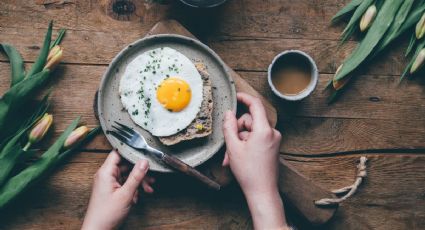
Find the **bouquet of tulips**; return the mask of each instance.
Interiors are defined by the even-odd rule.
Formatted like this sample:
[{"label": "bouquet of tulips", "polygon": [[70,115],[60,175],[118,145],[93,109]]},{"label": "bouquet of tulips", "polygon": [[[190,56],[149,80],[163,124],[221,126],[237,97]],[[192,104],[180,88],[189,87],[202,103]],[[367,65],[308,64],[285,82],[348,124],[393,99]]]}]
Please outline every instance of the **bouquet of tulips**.
[{"label": "bouquet of tulips", "polygon": [[[332,93],[328,100],[329,103],[333,102],[353,76],[355,71],[375,57],[391,44],[395,40],[403,34],[408,33],[412,34],[409,44],[406,51],[406,56],[413,54],[411,60],[406,67],[400,79],[401,80],[406,76],[416,73],[423,65],[425,60],[425,40],[424,36],[425,32],[425,0],[353,0],[348,4],[333,17],[332,22],[334,23],[346,17],[352,15],[341,36],[341,43],[343,43],[356,32],[364,34],[362,39],[354,50],[338,68],[333,78],[328,84],[327,88],[331,89]],[[417,50],[412,54],[414,49]]]},{"label": "bouquet of tulips", "polygon": [[28,72],[25,71],[23,59],[19,53],[13,46],[6,44],[0,44],[0,49],[8,56],[11,67],[11,86],[0,99],[0,209],[4,208],[7,204],[37,181],[74,150],[90,138],[94,136],[98,129],[90,130],[84,126],[77,128],[79,121],[79,117],[67,128],[51,147],[46,150],[34,163],[24,167],[17,167],[31,157],[35,157],[35,150],[30,148],[42,139],[49,129],[53,121],[53,116],[47,113],[49,92],[40,102],[32,102],[35,95],[45,84],[51,75],[50,74],[62,59],[63,50],[59,45],[65,33],[64,29],[60,30],[55,41],[51,42],[52,28],[52,22],[50,22],[40,54]]}]

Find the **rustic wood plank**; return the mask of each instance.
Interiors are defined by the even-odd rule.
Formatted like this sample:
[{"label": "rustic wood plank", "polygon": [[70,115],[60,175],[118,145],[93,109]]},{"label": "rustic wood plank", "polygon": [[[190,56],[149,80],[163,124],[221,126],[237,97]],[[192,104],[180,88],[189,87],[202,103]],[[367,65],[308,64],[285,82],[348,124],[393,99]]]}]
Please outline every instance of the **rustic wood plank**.
[{"label": "rustic wood plank", "polygon": [[[345,57],[349,55],[356,43],[351,41],[337,51],[338,41],[297,39],[216,39],[212,38],[204,42],[212,48],[232,69],[241,70],[266,71],[268,66],[274,57],[282,51],[289,49],[300,49],[310,54],[316,61],[319,69],[321,73],[334,73],[336,69]],[[64,59],[64,63],[108,64],[113,57],[127,45],[132,42],[143,37],[147,31],[142,30],[126,32],[124,37],[120,31],[111,31],[105,32],[101,31],[91,32],[93,31],[68,30],[67,34],[63,42],[63,46],[65,51]],[[38,50],[45,33],[45,29],[28,29],[0,27],[0,41],[13,44],[22,54],[25,61],[34,61],[38,54]],[[402,55],[405,46],[401,45],[391,50],[383,55],[381,59],[370,63],[365,71],[369,74],[378,75],[388,75],[399,76],[402,72],[407,62]],[[4,61],[5,57],[1,57],[0,61]]]},{"label": "rustic wood plank", "polygon": [[[105,9],[106,3],[112,1],[80,0],[70,0],[65,4],[61,4],[62,1],[51,1],[5,0],[0,7],[0,24],[18,28],[44,28],[48,20],[54,19],[59,26],[77,30],[106,31],[111,32],[115,30],[132,31],[148,30],[158,21],[165,18],[175,18],[191,29],[196,35],[211,36],[256,37],[302,38],[319,39],[338,39],[341,32],[342,26],[330,27],[330,18],[348,1],[329,0],[325,2],[304,0],[296,1],[273,1],[239,0],[231,1],[219,8],[201,11],[197,11],[183,6],[176,1],[170,1],[171,5],[152,4],[141,1],[131,1],[134,5],[135,11],[126,18],[116,17]],[[44,2],[52,4],[39,4]],[[118,18],[125,21],[114,20]],[[23,13],[27,17],[22,17]]]},{"label": "rustic wood plank", "polygon": [[[356,194],[341,205],[336,217],[323,229],[420,229],[424,226],[425,214],[425,167],[425,155],[408,155],[380,154],[378,155],[368,155],[368,176]],[[156,193],[151,196],[144,195],[141,201],[131,213],[123,229],[165,229],[169,228],[188,229],[199,228],[250,229],[252,223],[243,197],[236,185],[229,188],[219,193],[210,192],[201,185],[193,182],[190,178],[169,174],[157,177]],[[5,214],[0,216],[1,229],[78,229],[82,221],[91,189],[92,177],[105,158],[106,154],[96,153],[80,153],[70,158],[68,162],[37,187],[32,189],[16,203]],[[356,172],[356,166],[359,156],[355,155],[334,157],[293,157],[285,156],[285,160],[310,179],[320,184],[327,189],[335,189],[352,183]],[[297,221],[298,217],[288,210],[291,220]],[[311,226],[301,225],[302,229],[311,229]]]},{"label": "rustic wood plank", "polygon": [[[370,81],[355,81],[338,103],[329,107],[324,103],[325,95],[321,91],[330,75],[322,75],[318,88],[312,96],[300,104],[295,105],[282,103],[271,95],[264,80],[265,73],[245,72],[240,72],[241,76],[257,90],[267,98],[271,100],[280,113],[278,127],[282,132],[285,140],[282,145],[282,152],[297,154],[321,154],[372,149],[400,149],[425,148],[425,119],[421,115],[425,110],[422,100],[423,91],[422,86],[415,84],[414,82],[398,87],[396,81],[393,77],[375,76],[366,76]],[[98,124],[93,114],[92,105],[92,99],[106,66],[76,65],[60,65],[50,85],[54,86],[51,111],[54,115],[55,132],[52,136],[57,136],[74,119],[78,116],[82,116],[82,120],[90,127],[94,127]],[[5,70],[0,72],[0,93],[4,92],[9,84],[9,68],[7,63],[0,63],[0,69]],[[88,145],[88,149],[110,150],[110,146],[106,139],[101,135]],[[380,102],[374,102],[369,99],[373,97],[379,98]],[[383,85],[388,87],[372,87],[375,85]],[[410,116],[406,120],[406,114]]]}]

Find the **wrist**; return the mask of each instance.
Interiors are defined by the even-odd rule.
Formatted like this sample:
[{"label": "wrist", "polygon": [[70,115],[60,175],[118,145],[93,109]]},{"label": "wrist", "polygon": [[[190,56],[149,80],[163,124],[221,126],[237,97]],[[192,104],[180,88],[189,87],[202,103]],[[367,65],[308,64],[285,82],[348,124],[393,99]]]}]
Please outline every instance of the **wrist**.
[{"label": "wrist", "polygon": [[283,203],[279,193],[278,188],[270,190],[259,191],[255,193],[249,193],[245,194],[246,199],[251,213],[255,229],[288,229],[288,224],[287,226],[284,210]]}]

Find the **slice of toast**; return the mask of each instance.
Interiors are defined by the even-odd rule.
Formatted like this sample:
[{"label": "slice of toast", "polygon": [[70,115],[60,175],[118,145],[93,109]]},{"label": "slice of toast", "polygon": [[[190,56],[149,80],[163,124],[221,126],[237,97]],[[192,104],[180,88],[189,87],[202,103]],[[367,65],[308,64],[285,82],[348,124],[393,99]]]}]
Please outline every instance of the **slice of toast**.
[{"label": "slice of toast", "polygon": [[185,129],[173,135],[165,137],[159,137],[159,140],[165,145],[174,145],[180,143],[180,142],[208,136],[212,133],[212,120],[213,104],[212,87],[211,80],[208,73],[205,65],[201,62],[196,62],[195,65],[197,69],[200,74],[203,81],[203,100],[201,106],[201,108],[196,117],[189,126]]}]

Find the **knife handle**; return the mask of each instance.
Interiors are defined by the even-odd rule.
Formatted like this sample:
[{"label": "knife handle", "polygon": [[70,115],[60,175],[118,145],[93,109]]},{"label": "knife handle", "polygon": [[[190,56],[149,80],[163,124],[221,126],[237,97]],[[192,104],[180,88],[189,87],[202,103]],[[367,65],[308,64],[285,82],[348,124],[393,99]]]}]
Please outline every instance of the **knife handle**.
[{"label": "knife handle", "polygon": [[209,187],[216,190],[220,190],[220,185],[194,168],[185,163],[179,159],[171,155],[165,154],[163,154],[162,158],[163,162],[174,169],[184,173],[197,179],[208,186]]}]

